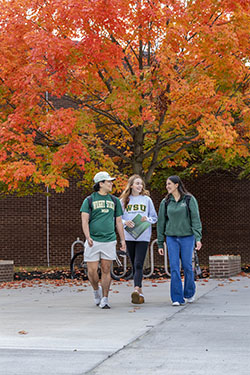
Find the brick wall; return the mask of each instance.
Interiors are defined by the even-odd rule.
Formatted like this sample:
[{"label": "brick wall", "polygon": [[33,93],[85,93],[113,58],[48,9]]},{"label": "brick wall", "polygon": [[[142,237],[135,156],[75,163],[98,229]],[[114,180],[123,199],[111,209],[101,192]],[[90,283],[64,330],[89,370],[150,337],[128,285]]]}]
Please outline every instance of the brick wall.
[{"label": "brick wall", "polygon": [[[197,179],[185,181],[185,188],[196,197],[198,201],[203,228],[202,248],[198,253],[199,259],[201,264],[209,264],[209,255],[222,254],[229,254],[236,255],[240,254],[242,263],[250,263],[250,181],[237,179],[228,173],[213,173],[213,174],[202,176]],[[153,192],[152,197],[157,208],[164,195],[157,192]],[[153,236],[156,237],[155,230],[153,230]]]},{"label": "brick wall", "polygon": [[[250,180],[237,180],[227,173],[223,174],[203,176],[196,180],[185,182],[187,189],[198,199],[203,227],[203,247],[199,254],[200,264],[209,264],[209,255],[220,254],[240,254],[243,263],[250,262]],[[16,265],[47,265],[46,234],[46,196],[41,194],[28,197],[9,197],[0,200],[0,259],[13,259]],[[79,209],[85,195],[72,183],[65,193],[61,194],[52,193],[49,198],[50,214],[50,265],[69,265],[71,244],[78,237],[83,238],[81,226]],[[165,196],[165,191],[159,192],[152,191],[152,197],[158,210],[161,199]],[[156,238],[156,230],[153,228],[153,238]],[[163,258],[157,258],[161,263]]]},{"label": "brick wall", "polygon": [[0,283],[3,282],[13,281],[14,266],[13,261],[4,260],[0,260]]},{"label": "brick wall", "polygon": [[[0,259],[13,259],[16,266],[21,265],[47,265],[47,257],[46,206],[46,194],[37,194],[36,195],[27,197],[9,197],[0,200],[0,227],[1,231],[0,240]],[[50,232],[50,255],[50,265],[68,265],[70,257],[70,250],[72,242],[82,235],[79,208],[84,197],[80,189],[77,189],[73,183],[64,194],[56,194],[52,192],[49,198]]]},{"label": "brick wall", "polygon": [[199,254],[202,254],[201,259],[203,264],[204,260],[208,265],[208,259],[209,255],[223,254],[236,255],[241,255],[241,260],[244,264],[250,262],[250,180],[239,180],[226,173],[223,174],[215,174],[204,176],[192,182],[188,182],[186,185],[197,198],[199,203],[201,217],[203,225],[203,248]]},{"label": "brick wall", "polygon": [[220,278],[233,276],[239,274],[241,271],[241,259],[240,255],[235,256],[233,255],[229,255],[219,256],[213,255],[215,256],[209,256],[209,265],[210,277],[213,278]]}]

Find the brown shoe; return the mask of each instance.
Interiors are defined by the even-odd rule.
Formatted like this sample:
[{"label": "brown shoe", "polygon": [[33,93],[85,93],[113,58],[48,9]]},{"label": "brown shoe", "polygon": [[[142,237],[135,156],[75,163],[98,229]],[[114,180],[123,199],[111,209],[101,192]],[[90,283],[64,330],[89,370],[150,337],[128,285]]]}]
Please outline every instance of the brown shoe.
[{"label": "brown shoe", "polygon": [[142,303],[140,301],[140,296],[139,292],[135,291],[133,293],[132,291],[131,298],[131,302],[134,304],[138,304]]},{"label": "brown shoe", "polygon": [[145,302],[145,300],[143,294],[139,294],[139,304],[141,304]]}]

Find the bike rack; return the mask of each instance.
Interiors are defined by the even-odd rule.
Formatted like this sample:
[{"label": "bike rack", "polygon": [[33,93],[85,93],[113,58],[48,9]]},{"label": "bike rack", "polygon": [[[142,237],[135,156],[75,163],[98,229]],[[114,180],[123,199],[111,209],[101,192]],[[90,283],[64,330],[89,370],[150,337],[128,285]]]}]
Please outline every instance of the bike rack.
[{"label": "bike rack", "polygon": [[[154,270],[154,246],[157,242],[157,239],[153,240],[150,246],[150,273],[145,275],[146,274],[142,275],[145,277],[149,277],[153,274]],[[165,271],[168,276],[171,276],[168,270],[167,250],[167,248],[165,242],[164,243],[164,265]]]},{"label": "bike rack", "polygon": [[[144,277],[149,277],[153,274],[154,270],[154,246],[157,242],[156,238],[155,240],[153,240],[150,246],[150,273],[148,274],[143,274]],[[166,243],[164,241],[164,266],[165,272],[168,276],[172,276],[171,275],[168,270],[168,266],[167,251]],[[71,248],[71,259],[73,258],[74,254],[74,248],[76,244],[81,244],[84,250],[84,242],[78,237],[77,236],[77,240],[72,243]],[[127,271],[127,257],[125,253],[124,256],[123,267],[123,271],[120,277],[124,277]],[[116,261],[121,268],[122,264],[117,256],[117,257]],[[113,262],[112,264],[112,271],[113,269]]]},{"label": "bike rack", "polygon": [[79,239],[81,238],[77,237],[77,240],[72,243],[71,248],[71,259],[73,258],[74,254],[74,248],[76,244],[80,243],[83,247],[84,249],[84,242]]},{"label": "bike rack", "polygon": [[[74,248],[76,244],[81,244],[83,247],[83,251],[84,249],[84,242],[78,237],[77,236],[77,240],[72,243],[71,248],[71,259],[73,258],[74,254]],[[119,276],[124,277],[127,271],[127,258],[125,254],[124,258],[123,267],[123,273]],[[119,267],[120,266],[121,268],[122,264],[121,261],[119,259],[117,255],[116,261]],[[112,264],[111,270],[113,271],[113,261]]]},{"label": "bike rack", "polygon": [[[125,252],[124,257],[123,255],[119,255],[121,256],[124,258],[123,265],[123,271],[121,275],[118,275],[122,278],[126,275],[127,271],[127,256]],[[120,257],[116,256],[116,262],[120,268],[121,266],[122,268],[122,263],[119,258]],[[113,272],[113,261],[111,267],[111,272]]]}]

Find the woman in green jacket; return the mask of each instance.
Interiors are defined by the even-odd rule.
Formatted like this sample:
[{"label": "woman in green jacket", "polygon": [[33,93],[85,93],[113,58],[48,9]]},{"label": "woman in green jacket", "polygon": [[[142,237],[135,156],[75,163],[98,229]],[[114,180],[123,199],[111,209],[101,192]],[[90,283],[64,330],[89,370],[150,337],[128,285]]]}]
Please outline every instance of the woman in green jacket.
[{"label": "woman in green jacket", "polygon": [[[171,176],[167,179],[166,186],[168,194],[162,201],[159,208],[157,228],[158,246],[159,255],[164,255],[163,244],[166,237],[171,275],[171,285],[170,290],[173,307],[185,304],[186,301],[190,303],[194,302],[195,298],[195,286],[194,275],[192,267],[192,258],[194,247],[199,251],[201,247],[201,231],[202,227],[200,219],[198,204],[194,196],[188,193],[181,180],[178,176]],[[184,289],[183,289],[180,271],[180,258],[184,272]]]}]

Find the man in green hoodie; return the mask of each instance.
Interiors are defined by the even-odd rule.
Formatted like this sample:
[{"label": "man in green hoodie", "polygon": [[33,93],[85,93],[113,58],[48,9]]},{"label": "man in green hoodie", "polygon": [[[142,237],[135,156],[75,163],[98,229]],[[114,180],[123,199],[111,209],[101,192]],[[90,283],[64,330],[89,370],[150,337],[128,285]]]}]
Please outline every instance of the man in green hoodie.
[{"label": "man in green hoodie", "polygon": [[[167,179],[166,186],[168,193],[167,197],[163,199],[160,205],[158,216],[157,230],[158,246],[160,255],[164,255],[163,244],[166,237],[171,275],[171,285],[170,289],[172,302],[173,307],[185,304],[186,301],[190,303],[194,302],[195,298],[195,286],[194,275],[192,267],[192,258],[194,247],[199,251],[201,247],[201,231],[202,227],[200,219],[198,204],[194,196],[190,195],[185,188],[181,180],[178,176],[171,176]],[[180,257],[182,262],[182,266],[184,271],[184,289],[183,289],[180,271]]]}]

